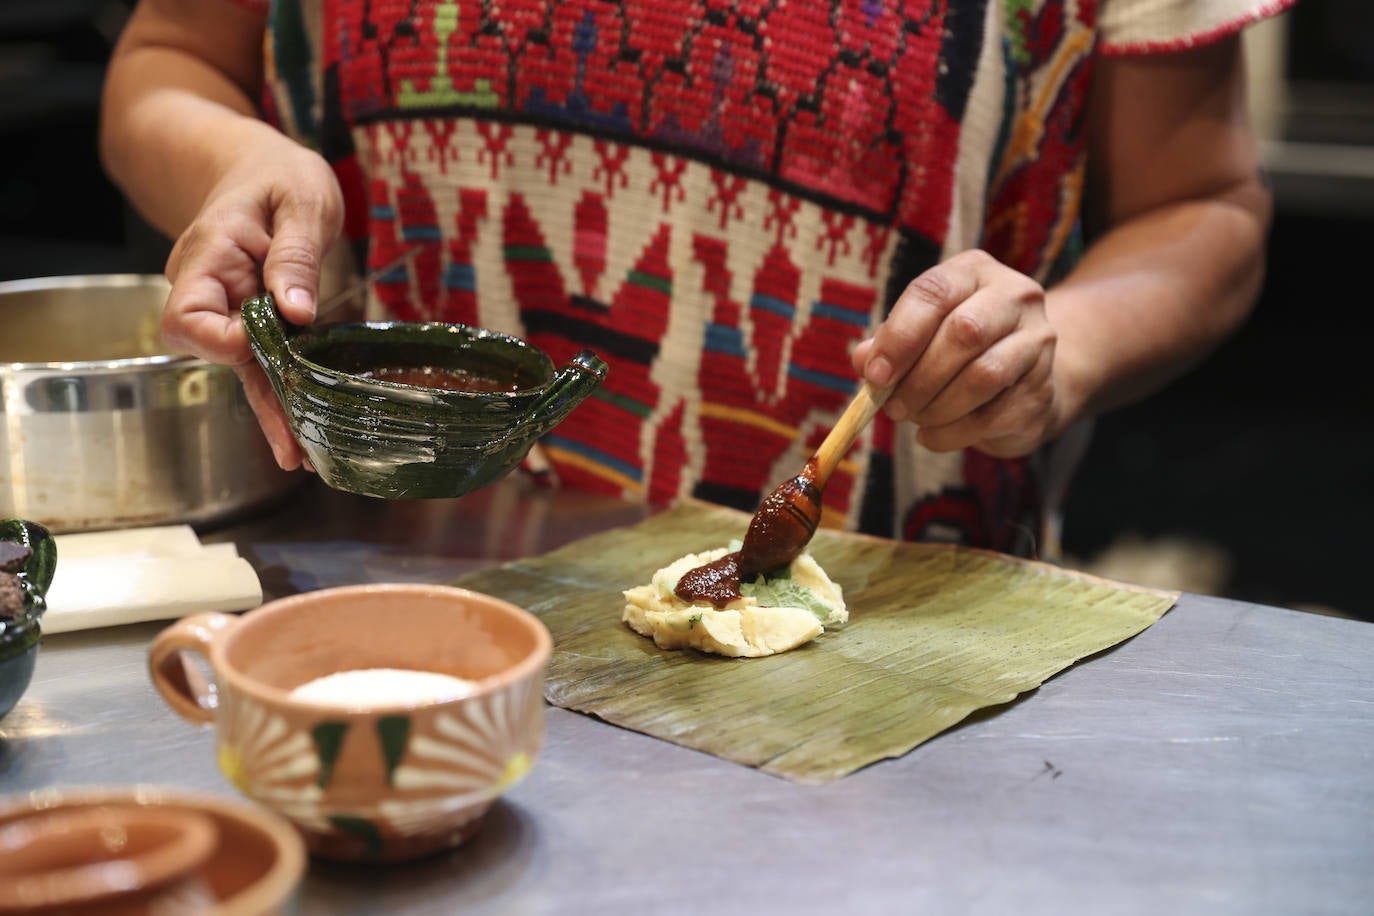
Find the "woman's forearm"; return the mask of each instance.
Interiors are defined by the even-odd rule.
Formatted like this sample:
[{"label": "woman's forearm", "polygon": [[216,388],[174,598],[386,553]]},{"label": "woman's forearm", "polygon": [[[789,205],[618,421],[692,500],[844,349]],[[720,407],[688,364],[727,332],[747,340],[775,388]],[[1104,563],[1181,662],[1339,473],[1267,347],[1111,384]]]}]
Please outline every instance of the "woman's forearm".
[{"label": "woman's forearm", "polygon": [[1141,214],[1111,229],[1093,243],[1067,278],[1047,292],[1047,312],[1058,336],[1056,359],[1071,392],[1065,423],[1142,399],[1188,371],[1235,331],[1249,316],[1263,281],[1265,246],[1270,216],[1270,195],[1256,177],[1204,199],[1175,203]]},{"label": "woman's forearm", "polygon": [[122,123],[107,122],[102,128],[101,152],[107,172],[131,204],[151,224],[173,239],[191,223],[201,204],[227,166],[235,149],[255,142],[254,133],[273,130],[256,119],[183,90],[158,89],[132,103]]},{"label": "woman's forearm", "polygon": [[1236,35],[1209,45],[1167,54],[1097,59],[1087,124],[1088,154],[1084,211],[1091,242],[1076,269],[1047,293],[1047,315],[1057,334],[1056,375],[1063,381],[1064,407],[1060,425],[1146,397],[1197,364],[1247,319],[1261,287],[1272,202],[1262,179],[1257,145],[1249,127],[1241,44]]},{"label": "woman's forearm", "polygon": [[[103,92],[100,131],[100,154],[105,170],[135,208],[156,227],[173,238],[189,224],[212,187],[242,149],[283,138],[259,119],[255,101],[261,20],[227,5],[204,4],[202,0],[144,0],[136,10],[113,53]],[[209,19],[210,7],[216,7],[216,19]],[[206,56],[210,44],[216,51]]]}]

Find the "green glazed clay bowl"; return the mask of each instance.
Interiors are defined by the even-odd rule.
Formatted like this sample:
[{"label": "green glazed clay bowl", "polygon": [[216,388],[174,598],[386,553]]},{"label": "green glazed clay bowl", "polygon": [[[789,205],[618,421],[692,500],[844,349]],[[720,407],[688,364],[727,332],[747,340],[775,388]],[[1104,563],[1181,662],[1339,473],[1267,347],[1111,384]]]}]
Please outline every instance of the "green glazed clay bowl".
[{"label": "green glazed clay bowl", "polygon": [[607,365],[591,351],[582,351],[558,369],[546,353],[519,338],[466,325],[414,322],[368,322],[296,327],[282,321],[270,294],[244,301],[241,313],[251,347],[270,380],[300,446],[317,473],[331,488],[387,499],[445,498],[463,495],[497,480],[516,468],[538,438],[557,425],[604,381]]},{"label": "green glazed clay bowl", "polygon": [[[46,607],[45,596],[55,572],[56,560],[56,544],[50,532],[42,525],[19,519],[2,519],[0,523],[0,540],[11,548],[0,555],[0,587],[8,594],[0,599],[0,719],[12,710],[29,686],[39,650],[41,634],[40,619]],[[4,562],[15,546],[27,550],[27,557],[14,563]]]}]

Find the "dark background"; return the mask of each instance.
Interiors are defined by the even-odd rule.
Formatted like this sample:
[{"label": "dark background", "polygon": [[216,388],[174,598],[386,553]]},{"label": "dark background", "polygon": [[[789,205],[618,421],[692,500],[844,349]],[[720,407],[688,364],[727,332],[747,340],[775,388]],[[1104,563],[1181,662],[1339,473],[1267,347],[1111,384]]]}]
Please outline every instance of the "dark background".
[{"label": "dark background", "polygon": [[[1364,578],[1374,541],[1374,426],[1371,422],[1367,317],[1372,300],[1367,272],[1374,263],[1374,126],[1374,5],[1364,0],[1304,0],[1290,15],[1286,67],[1292,103],[1270,162],[1277,206],[1266,286],[1254,319],[1207,363],[1147,402],[1103,417],[1070,496],[1064,531],[1066,553],[1090,559],[1123,535],[1215,543],[1230,555],[1230,576],[1218,590],[1230,596],[1288,606],[1325,608],[1374,619]],[[160,271],[169,244],[132,215],[100,169],[96,153],[97,102],[105,61],[130,4],[125,0],[0,0],[0,280],[70,274]]]}]

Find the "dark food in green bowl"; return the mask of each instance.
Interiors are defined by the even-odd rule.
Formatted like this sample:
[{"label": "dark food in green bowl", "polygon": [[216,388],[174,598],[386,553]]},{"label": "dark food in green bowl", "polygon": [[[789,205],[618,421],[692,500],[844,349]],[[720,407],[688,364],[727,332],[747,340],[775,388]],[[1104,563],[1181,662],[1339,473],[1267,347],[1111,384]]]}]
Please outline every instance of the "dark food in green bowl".
[{"label": "dark food in green bowl", "polygon": [[558,424],[605,380],[606,363],[586,349],[558,369],[546,353],[517,337],[465,325],[421,322],[365,322],[299,327],[283,323],[270,294],[244,301],[242,317],[251,347],[270,380],[300,446],[321,479],[336,489],[383,498],[439,498],[459,496],[493,482],[516,467],[538,438]]},{"label": "dark food in green bowl", "polygon": [[56,544],[50,532],[42,525],[19,519],[0,520],[0,718],[11,711],[27,688],[32,678],[41,636],[40,619],[46,607],[45,596],[53,578],[56,564]]}]

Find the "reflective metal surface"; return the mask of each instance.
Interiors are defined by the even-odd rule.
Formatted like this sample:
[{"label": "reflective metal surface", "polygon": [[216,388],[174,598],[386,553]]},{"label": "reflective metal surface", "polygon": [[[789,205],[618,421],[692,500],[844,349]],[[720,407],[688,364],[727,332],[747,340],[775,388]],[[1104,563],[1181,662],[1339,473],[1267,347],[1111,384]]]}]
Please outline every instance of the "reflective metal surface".
[{"label": "reflective metal surface", "polygon": [[[1186,594],[1164,618],[1134,639],[1065,671],[1013,704],[981,713],[910,752],[824,786],[803,786],[562,709],[549,709],[547,744],[531,774],[496,805],[480,833],[463,848],[407,866],[364,869],[313,862],[302,893],[302,914],[552,914],[558,916],[741,914],[1044,914],[1364,915],[1374,894],[1374,716],[1374,624]],[[637,509],[577,494],[534,490],[509,480],[457,500],[386,502],[338,493],[312,481],[278,511],[218,532],[254,562],[269,596],[357,581],[448,581],[474,568],[545,551],[596,530],[637,520]],[[146,651],[160,624],[139,625],[48,637],[27,697],[0,726],[0,792],[131,780],[235,794],[216,766],[213,732],[188,726],[163,709],[146,673]],[[618,626],[619,608],[607,608],[601,625]]]},{"label": "reflective metal surface", "polygon": [[46,278],[0,283],[0,516],[30,518],[57,532],[177,522],[205,525],[256,508],[284,494],[300,477],[279,470],[231,369],[190,357],[165,354],[157,325],[169,286],[161,276],[107,275]]}]

